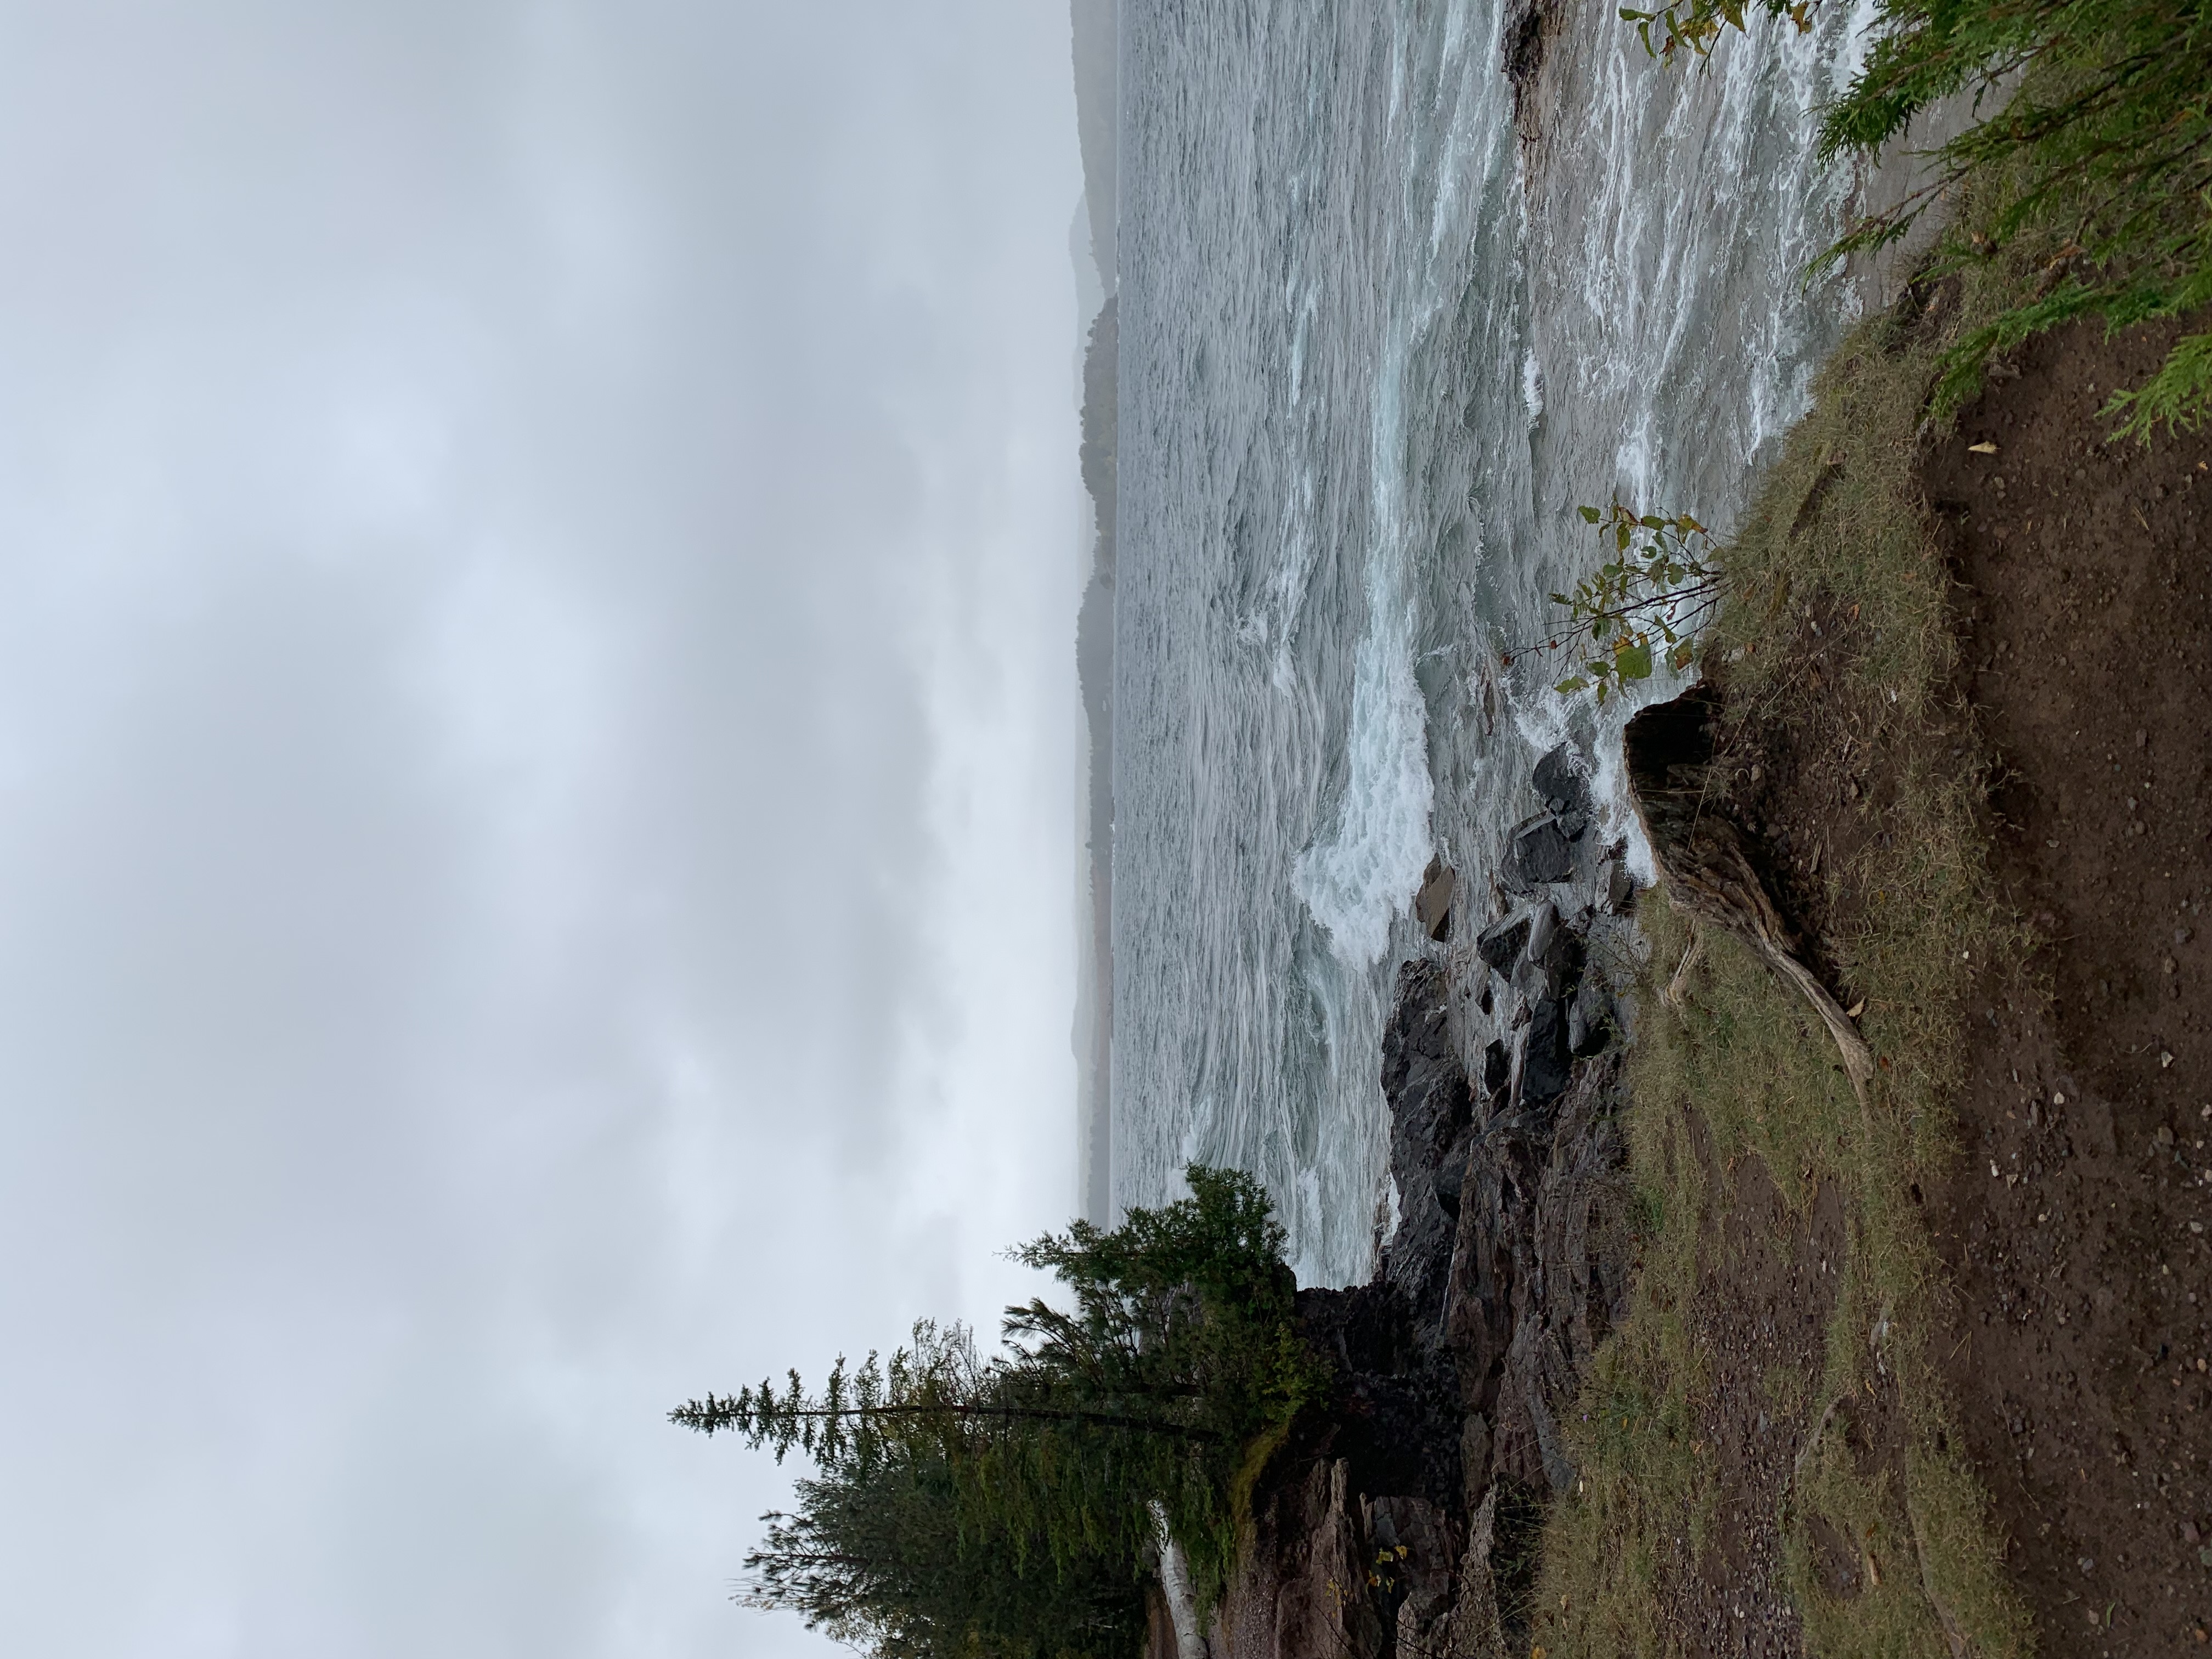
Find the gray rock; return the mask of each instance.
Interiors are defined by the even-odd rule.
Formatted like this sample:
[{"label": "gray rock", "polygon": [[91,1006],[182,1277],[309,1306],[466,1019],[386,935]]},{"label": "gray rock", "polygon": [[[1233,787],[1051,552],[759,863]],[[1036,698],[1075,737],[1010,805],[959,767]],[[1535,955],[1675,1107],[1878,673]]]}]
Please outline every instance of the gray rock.
[{"label": "gray rock", "polygon": [[1546,1106],[1565,1092],[1571,1078],[1571,1061],[1568,1046],[1566,1006],[1553,997],[1535,1003],[1523,1045],[1517,1105],[1532,1108]]},{"label": "gray rock", "polygon": [[1571,744],[1562,744],[1547,752],[1535,764],[1532,781],[1536,793],[1554,812],[1588,811],[1589,804],[1589,783]]},{"label": "gray rock", "polygon": [[1431,860],[1414,901],[1414,915],[1420,926],[1431,939],[1441,941],[1449,938],[1452,907],[1456,890],[1456,874],[1437,856]]},{"label": "gray rock", "polygon": [[1486,964],[1501,975],[1508,974],[1514,961],[1522,954],[1529,933],[1532,918],[1526,912],[1493,923],[1477,936],[1476,953]]},{"label": "gray rock", "polygon": [[1547,899],[1539,903],[1528,913],[1529,928],[1525,947],[1526,959],[1531,963],[1540,963],[1552,946],[1559,924],[1559,918],[1556,904]]},{"label": "gray rock", "polygon": [[1623,861],[1617,858],[1608,861],[1605,871],[1603,908],[1607,915],[1624,915],[1632,908],[1635,889],[1633,880]]},{"label": "gray rock", "polygon": [[1449,1034],[1445,975],[1434,963],[1407,963],[1400,974],[1396,1009],[1384,1035],[1381,1080],[1386,1098],[1393,1103],[1389,1165],[1399,1192],[1399,1221],[1385,1272],[1389,1281],[1416,1307],[1441,1297],[1459,1198],[1455,1176],[1449,1206],[1440,1198],[1439,1171],[1449,1163],[1454,1145],[1471,1130],[1474,1116],[1473,1091]]},{"label": "gray rock", "polygon": [[1570,879],[1574,867],[1571,844],[1555,816],[1547,811],[1516,827],[1510,836],[1508,862],[1512,875],[1528,888]]},{"label": "gray rock", "polygon": [[1584,975],[1569,1006],[1567,1042],[1571,1054],[1578,1058],[1586,1058],[1602,1051],[1610,1038],[1613,1024],[1612,999],[1601,975],[1591,974]]},{"label": "gray rock", "polygon": [[1583,957],[1582,934],[1559,917],[1556,908],[1547,902],[1534,909],[1522,970],[1516,974],[1514,982],[1529,999],[1561,999],[1571,994],[1580,977]]},{"label": "gray rock", "polygon": [[1494,1097],[1507,1086],[1510,1079],[1510,1057],[1503,1041],[1493,1040],[1486,1046],[1483,1057],[1483,1088],[1486,1095]]}]

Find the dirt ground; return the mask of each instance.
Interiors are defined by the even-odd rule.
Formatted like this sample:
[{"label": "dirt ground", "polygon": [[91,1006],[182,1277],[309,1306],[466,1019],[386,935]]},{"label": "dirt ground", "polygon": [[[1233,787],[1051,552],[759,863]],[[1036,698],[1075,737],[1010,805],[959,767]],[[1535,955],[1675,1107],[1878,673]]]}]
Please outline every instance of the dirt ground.
[{"label": "dirt ground", "polygon": [[[1997,887],[2040,944],[2028,961],[1977,978],[1953,1176],[1940,1190],[1913,1194],[1953,1279],[1961,1324],[1943,1364],[1973,1463],[1991,1493],[2008,1566],[2050,1656],[2177,1655],[2212,1646],[2212,943],[2203,911],[2212,896],[2212,434],[2111,445],[2096,412],[2117,384],[2138,383],[2163,355],[2171,326],[2113,337],[2089,324],[2034,341],[2006,364],[1919,471],[1948,545],[1963,660],[1956,707],[1937,716],[1961,774],[1987,778]],[[1908,785],[1869,734],[1881,720],[1850,669],[1864,639],[1856,615],[1817,605],[1796,619],[1791,680],[1831,696],[1779,745],[1755,703],[1731,707],[1717,809],[1735,820],[1820,976],[1850,1000],[1882,988],[1847,984],[1821,945],[1880,896],[1838,892],[1820,878],[1881,830],[1886,799]],[[1796,1650],[1767,1540],[1746,1535],[1691,1572],[1673,1621],[1688,1650],[1717,1655]],[[1754,1249],[1738,1240],[1711,1348],[1776,1360],[1774,1315],[1805,1302],[1817,1242],[1803,1237]],[[1708,1416],[1729,1509],[1770,1514],[1787,1457],[1760,1444],[1765,1409],[1741,1382]],[[1814,1537],[1830,1593],[1849,1598],[1860,1559],[1849,1543]]]},{"label": "dirt ground", "polygon": [[1972,1454],[1993,1493],[2018,1579],[2053,1654],[2173,1655],[2206,1644],[2212,1625],[2212,952],[2203,910],[2212,894],[2212,717],[2206,650],[2212,627],[2206,515],[2212,508],[2212,441],[2205,434],[2107,446],[2094,411],[2121,378],[2137,382],[2161,355],[2171,329],[2106,339],[2100,328],[2081,325],[2027,346],[1923,466],[1927,495],[1952,540],[1975,718],[1992,756],[1997,873],[2004,892],[2047,942],[2023,975],[1990,985],[1972,1030],[1969,1085],[1957,1109],[1964,1158],[1948,1190],[1929,1195],[1929,1220],[1962,1296],[1966,1322],[1948,1364]]}]

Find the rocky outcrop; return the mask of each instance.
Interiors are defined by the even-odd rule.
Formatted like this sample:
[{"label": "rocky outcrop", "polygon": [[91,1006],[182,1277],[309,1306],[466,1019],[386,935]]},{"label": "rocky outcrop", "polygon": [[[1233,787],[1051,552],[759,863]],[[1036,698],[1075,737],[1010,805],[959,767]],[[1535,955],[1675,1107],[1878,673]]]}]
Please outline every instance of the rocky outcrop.
[{"label": "rocky outcrop", "polygon": [[1546,901],[1483,933],[1476,957],[1516,1041],[1492,1042],[1477,1080],[1462,1066],[1449,1018],[1446,969],[1425,960],[1403,969],[1382,1054],[1399,1215],[1374,1279],[1356,1289],[1301,1291],[1297,1307],[1304,1336],[1334,1373],[1330,1402],[1303,1420],[1255,1493],[1249,1550],[1207,1636],[1212,1659],[1431,1659],[1504,1654],[1522,1634],[1530,1587],[1523,1575],[1544,1504],[1576,1478],[1562,1425],[1596,1345],[1626,1305],[1627,1241],[1617,1060],[1602,1040],[1613,1020],[1601,976],[1587,972],[1584,930]]}]

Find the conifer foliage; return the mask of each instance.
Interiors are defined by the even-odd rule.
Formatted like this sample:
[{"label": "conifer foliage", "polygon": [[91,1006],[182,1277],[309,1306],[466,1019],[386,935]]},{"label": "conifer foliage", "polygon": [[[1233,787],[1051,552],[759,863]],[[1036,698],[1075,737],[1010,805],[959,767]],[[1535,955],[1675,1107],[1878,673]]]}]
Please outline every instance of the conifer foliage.
[{"label": "conifer foliage", "polygon": [[892,1659],[1123,1659],[1142,1645],[1144,1587],[1164,1528],[1188,1555],[1203,1595],[1219,1588],[1234,1556],[1235,1483],[1306,1399],[1314,1373],[1293,1331],[1294,1279],[1282,1260],[1285,1235],[1258,1183],[1242,1173],[1191,1166],[1188,1198],[1103,1230],[1083,1222],[1019,1248],[1015,1258],[1057,1277],[1073,1306],[1038,1299],[1006,1311],[1003,1351],[985,1358],[963,1327],[918,1322],[908,1346],[851,1368],[842,1357],[816,1392],[799,1376],[685,1402],[671,1419],[703,1433],[732,1432],[754,1449],[806,1455],[816,1474],[798,1484],[798,1512],[767,1516],[768,1536],[745,1562],[749,1604],[797,1610],[810,1625]]},{"label": "conifer foliage", "polygon": [[[1974,119],[1931,155],[1930,177],[1897,204],[1863,221],[1825,252],[1820,265],[1901,239],[1923,211],[1977,184],[1990,198],[1982,225],[1944,238],[1929,275],[1967,271],[2018,245],[2043,266],[2034,292],[1959,341],[1948,355],[1935,402],[1948,410],[1972,394],[1989,355],[2076,317],[2100,316],[2112,330],[2166,317],[2188,319],[2160,369],[2144,386],[2118,394],[2104,412],[2120,420],[2120,432],[2148,441],[2159,428],[2195,430],[2212,412],[2212,331],[2203,328],[2212,284],[2212,0],[1876,0],[1869,46],[1848,86],[1823,110],[1820,144],[1824,158],[1869,157],[1906,137],[1913,119],[1953,94],[1972,94]],[[1668,0],[1650,10],[1621,9],[1652,52],[1672,62],[1706,59],[1726,26],[1743,30],[1749,5],[1808,29],[1815,0]]]}]

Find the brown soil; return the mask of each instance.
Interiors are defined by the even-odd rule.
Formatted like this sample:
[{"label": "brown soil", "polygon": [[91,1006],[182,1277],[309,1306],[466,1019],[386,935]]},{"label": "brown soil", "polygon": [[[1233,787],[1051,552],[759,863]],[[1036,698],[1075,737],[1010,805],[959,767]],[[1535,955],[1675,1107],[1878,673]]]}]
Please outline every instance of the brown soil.
[{"label": "brown soil", "polygon": [[1996,867],[2004,892],[2049,942],[2022,974],[1988,984],[1970,1026],[1968,1085],[1956,1109],[1963,1160],[1929,1212],[1967,1314],[1949,1369],[1970,1449],[1993,1493],[2019,1583],[2053,1653],[2169,1655],[2200,1649],[2212,1624],[2212,957],[2202,908],[2212,896],[2212,731],[2205,647],[2212,620],[2205,514],[2212,510],[2212,444],[2204,434],[2107,446],[2094,411],[2116,384],[2140,382],[2162,355],[2171,328],[2107,338],[2095,327],[2076,327],[2029,344],[1923,465],[1925,490],[1953,539],[1972,706],[1995,763]]},{"label": "brown soil", "polygon": [[[2171,326],[2112,337],[2084,325],[2024,347],[1921,465],[1922,483],[1949,541],[1964,663],[1960,707],[1938,737],[1961,768],[1988,775],[1998,888],[2044,944],[2030,961],[1981,981],[1971,1014],[1954,1175],[1924,1200],[1928,1221],[1954,1277],[1963,1325],[1944,1365],[2014,1575],[2050,1655],[2175,1655],[2212,1645],[2212,948],[2203,909],[2212,898],[2212,434],[2109,445],[2095,412],[2116,385],[2140,383],[2163,355]],[[1902,780],[1875,733],[1883,714],[1838,672],[1859,647],[1855,615],[1818,608],[1797,617],[1790,681],[1833,694],[1808,718],[1800,698],[1785,745],[1757,706],[1732,706],[1716,806],[1746,830],[1816,970],[1848,1000],[1881,988],[1841,984],[1820,949],[1872,896],[1826,891],[1820,869],[1853,858]],[[1729,1283],[1753,1310],[1803,1273],[1810,1239]],[[1844,1594],[1855,1565],[1850,1542],[1814,1535],[1820,1571]],[[1698,1619],[1695,1651],[1758,1651],[1729,1627]],[[1755,1454],[1742,1476],[1743,1497],[1768,1504]],[[1708,1591],[1729,1582],[1710,1562],[1698,1577]]]}]

